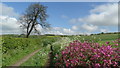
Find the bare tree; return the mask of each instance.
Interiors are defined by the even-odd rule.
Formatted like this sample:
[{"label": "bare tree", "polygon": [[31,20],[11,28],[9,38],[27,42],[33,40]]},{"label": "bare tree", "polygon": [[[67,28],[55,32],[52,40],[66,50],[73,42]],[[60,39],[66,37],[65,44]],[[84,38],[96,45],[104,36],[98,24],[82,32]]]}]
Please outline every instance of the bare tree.
[{"label": "bare tree", "polygon": [[39,34],[40,32],[37,30],[36,25],[39,25],[43,28],[49,27],[49,25],[50,24],[46,23],[46,19],[48,16],[46,13],[46,9],[47,7],[42,5],[38,3],[34,3],[36,4],[31,4],[26,10],[24,14],[20,17],[19,22],[21,24],[20,27],[21,27],[25,30],[26,34],[26,38],[28,38],[32,31],[34,31]]}]

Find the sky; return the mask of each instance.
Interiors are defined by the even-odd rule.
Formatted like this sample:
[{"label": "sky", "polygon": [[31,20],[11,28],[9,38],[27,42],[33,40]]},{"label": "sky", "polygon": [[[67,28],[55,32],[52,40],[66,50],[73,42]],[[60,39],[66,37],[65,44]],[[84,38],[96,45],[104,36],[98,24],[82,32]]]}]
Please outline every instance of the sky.
[{"label": "sky", "polygon": [[[49,17],[47,18],[47,22],[52,25],[50,30],[45,30],[38,26],[37,27],[38,30],[41,31],[41,34],[50,34],[67,35],[85,34],[101,33],[102,32],[117,32],[118,30],[118,5],[117,3],[107,2],[43,2],[39,3],[41,4],[48,7],[47,9],[47,13]],[[20,24],[17,22],[19,17],[24,13],[26,9],[30,4],[34,3],[36,2],[2,2],[1,4],[0,2],[0,7],[2,7],[0,11],[2,11],[2,14],[0,14],[0,20],[1,18],[0,25],[2,25],[2,30],[0,30],[0,33],[3,34],[19,34],[23,33],[19,26]]]}]

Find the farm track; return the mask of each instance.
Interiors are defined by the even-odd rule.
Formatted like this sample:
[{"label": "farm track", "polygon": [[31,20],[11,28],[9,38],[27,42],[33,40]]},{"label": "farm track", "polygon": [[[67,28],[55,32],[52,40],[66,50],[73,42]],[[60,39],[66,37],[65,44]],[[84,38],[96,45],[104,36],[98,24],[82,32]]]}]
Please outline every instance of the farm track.
[{"label": "farm track", "polygon": [[15,68],[19,67],[22,63],[26,62],[27,60],[41,50],[39,49],[37,50],[36,50],[28,55],[24,57],[16,63],[12,65],[10,65],[12,66],[8,68]]}]

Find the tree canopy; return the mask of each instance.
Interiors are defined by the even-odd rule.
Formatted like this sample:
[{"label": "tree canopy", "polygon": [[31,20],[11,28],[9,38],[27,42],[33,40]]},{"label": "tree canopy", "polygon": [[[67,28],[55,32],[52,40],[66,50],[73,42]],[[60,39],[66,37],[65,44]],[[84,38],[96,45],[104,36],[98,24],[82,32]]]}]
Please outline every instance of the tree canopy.
[{"label": "tree canopy", "polygon": [[23,28],[24,31],[25,29],[26,37],[27,38],[28,38],[32,31],[36,31],[34,32],[40,34],[40,31],[38,31],[37,26],[38,25],[39,25],[43,28],[47,28],[50,27],[50,24],[47,23],[46,20],[48,16],[46,12],[47,7],[38,3],[33,3],[35,4],[31,4],[30,7],[29,5],[25,12],[19,19],[19,23],[22,24],[19,26]]}]

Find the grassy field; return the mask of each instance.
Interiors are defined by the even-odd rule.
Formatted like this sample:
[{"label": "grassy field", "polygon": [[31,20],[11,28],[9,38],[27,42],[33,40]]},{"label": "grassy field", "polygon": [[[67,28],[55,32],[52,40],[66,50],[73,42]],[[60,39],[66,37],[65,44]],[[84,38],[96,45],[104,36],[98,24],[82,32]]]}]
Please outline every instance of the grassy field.
[{"label": "grassy field", "polygon": [[[36,38],[38,37],[34,38],[35,37],[27,38],[17,38],[13,36],[8,36],[10,35],[6,36],[3,36],[2,41],[3,42],[2,47],[2,64],[3,66],[7,66],[11,65],[15,63],[22,58],[32,52],[36,50],[45,46],[47,45],[45,44],[49,44],[55,41],[53,38],[55,37],[40,37]],[[50,41],[45,41],[48,40]]]},{"label": "grassy field", "polygon": [[[11,65],[15,63],[20,59],[32,52],[40,48],[41,48],[41,50],[33,56],[27,61],[20,66],[45,66],[45,65],[48,60],[47,61],[48,57],[48,53],[50,52],[50,46],[52,45],[54,53],[54,56],[59,53],[60,53],[60,51],[64,49],[64,47],[69,45],[69,43],[75,40],[81,40],[79,41],[83,42],[87,40],[92,42],[96,42],[102,44],[108,41],[111,42],[119,38],[118,34],[100,34],[102,35],[98,35],[84,36],[65,36],[67,37],[61,36],[63,37],[59,36],[30,36],[30,38],[24,38],[18,37],[16,34],[15,36],[11,35],[5,35],[1,37],[3,37],[2,40],[2,57],[3,55],[2,62],[2,66],[7,66]],[[54,59],[53,62],[54,64]]]}]

